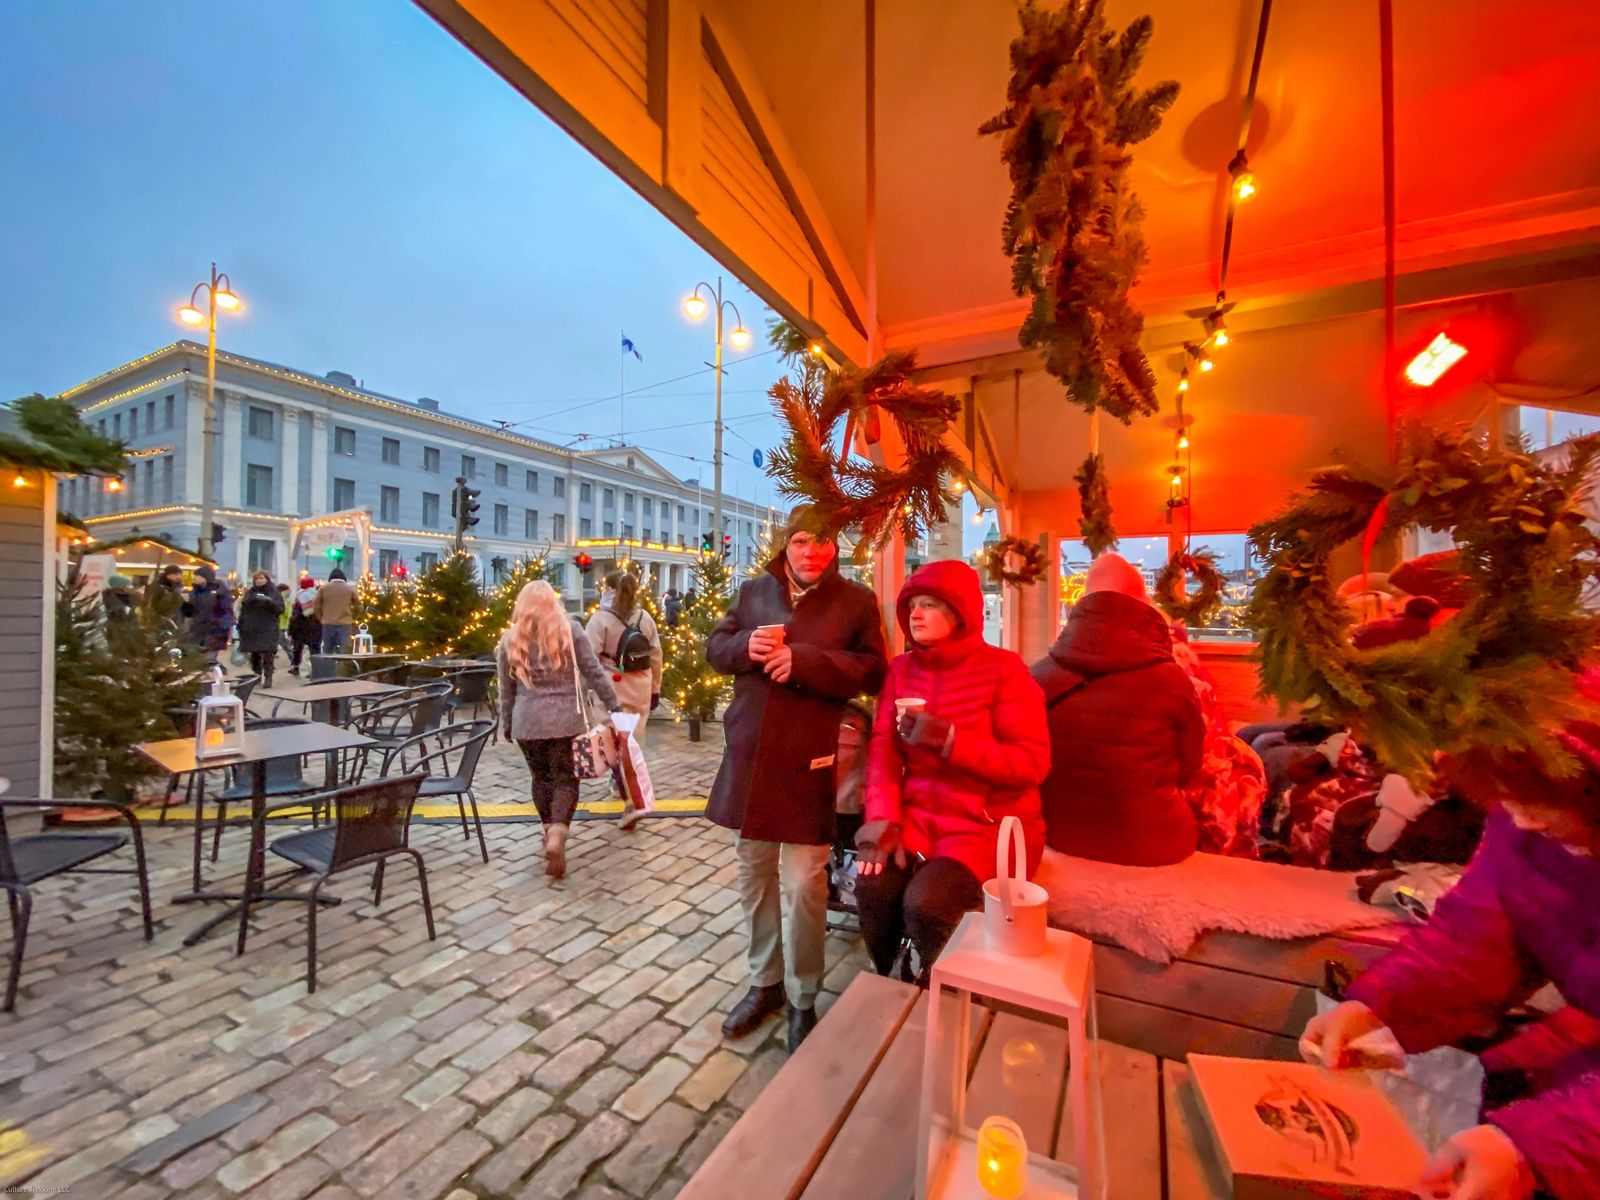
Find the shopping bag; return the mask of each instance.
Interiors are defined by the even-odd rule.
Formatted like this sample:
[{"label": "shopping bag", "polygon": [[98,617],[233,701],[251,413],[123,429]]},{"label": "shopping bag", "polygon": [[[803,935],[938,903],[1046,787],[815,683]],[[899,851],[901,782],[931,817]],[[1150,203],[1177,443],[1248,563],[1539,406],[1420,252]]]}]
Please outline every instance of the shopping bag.
[{"label": "shopping bag", "polygon": [[[573,739],[572,748],[574,774],[581,780],[598,779],[612,773],[618,762],[618,743],[615,730],[605,721],[601,721]],[[576,703],[579,715],[586,723],[589,719],[585,691],[573,652],[573,675]]]},{"label": "shopping bag", "polygon": [[641,747],[633,735],[641,719],[636,713],[611,713],[612,726],[616,729],[619,771],[625,793],[625,803],[638,812],[650,812],[654,806],[653,786]]}]

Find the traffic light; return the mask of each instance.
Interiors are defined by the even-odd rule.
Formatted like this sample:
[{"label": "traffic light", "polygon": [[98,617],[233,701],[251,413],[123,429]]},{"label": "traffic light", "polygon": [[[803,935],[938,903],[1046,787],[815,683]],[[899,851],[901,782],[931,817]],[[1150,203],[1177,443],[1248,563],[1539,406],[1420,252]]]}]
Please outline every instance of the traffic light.
[{"label": "traffic light", "polygon": [[584,552],[578,552],[573,559],[574,563],[583,574],[587,575],[593,567],[593,560],[591,556]]},{"label": "traffic light", "polygon": [[730,558],[732,549],[732,538],[731,534],[724,534],[722,541],[722,554],[724,559]]},{"label": "traffic light", "polygon": [[455,519],[455,530],[458,544],[468,531],[478,523],[479,519],[476,514],[480,507],[478,500],[481,492],[468,486],[465,476],[458,476],[452,498],[452,514]]},{"label": "traffic light", "polygon": [[219,544],[225,540],[227,533],[227,528],[221,524],[213,523],[211,528],[212,532],[211,540],[213,547]]},{"label": "traffic light", "polygon": [[701,549],[703,554],[711,554],[713,547],[713,535],[709,531],[702,535],[701,544]]},{"label": "traffic light", "polygon": [[344,551],[342,547],[334,546],[330,546],[325,551],[326,557],[336,563],[343,559]]},{"label": "traffic light", "polygon": [[405,579],[409,573],[404,563],[396,562],[393,567],[391,572],[393,576],[398,579]]}]

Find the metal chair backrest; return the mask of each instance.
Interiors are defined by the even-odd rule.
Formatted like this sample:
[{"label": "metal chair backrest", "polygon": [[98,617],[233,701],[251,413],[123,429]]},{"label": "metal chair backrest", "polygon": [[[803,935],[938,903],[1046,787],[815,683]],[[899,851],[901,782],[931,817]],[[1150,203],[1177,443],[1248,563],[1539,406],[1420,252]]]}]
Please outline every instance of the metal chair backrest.
[{"label": "metal chair backrest", "polygon": [[329,863],[329,871],[367,857],[404,848],[407,828],[423,775],[417,773],[377,780],[340,789],[330,794],[335,818],[334,842]]},{"label": "metal chair backrest", "polygon": [[339,665],[338,661],[319,655],[315,654],[310,657],[310,681],[315,682],[336,679]]},{"label": "metal chair backrest", "polygon": [[[472,787],[479,760],[494,731],[494,723],[490,721],[475,721],[445,726],[436,732],[419,734],[396,747],[389,760],[406,772],[422,771],[433,779],[451,782],[464,792]],[[419,750],[423,752],[413,760],[410,752]]]},{"label": "metal chair backrest", "polygon": [[250,674],[238,678],[231,682],[230,686],[234,695],[240,700],[241,704],[247,704],[253,692],[261,681],[261,676],[257,674]]},{"label": "metal chair backrest", "polygon": [[456,672],[449,677],[453,687],[453,701],[458,706],[470,706],[485,704],[497,679],[497,669],[469,668]]},{"label": "metal chair backrest", "polygon": [[[266,788],[269,795],[285,790],[301,788],[311,790],[302,773],[302,756],[293,755],[266,760],[264,767]],[[260,718],[246,716],[245,729],[251,731],[291,727],[310,723],[307,719],[295,717],[272,717]],[[248,784],[250,776],[248,767],[239,767],[232,770],[232,782],[237,785]]]},{"label": "metal chair backrest", "polygon": [[415,736],[439,729],[450,708],[449,692],[421,696],[414,702],[410,732],[408,736]]}]

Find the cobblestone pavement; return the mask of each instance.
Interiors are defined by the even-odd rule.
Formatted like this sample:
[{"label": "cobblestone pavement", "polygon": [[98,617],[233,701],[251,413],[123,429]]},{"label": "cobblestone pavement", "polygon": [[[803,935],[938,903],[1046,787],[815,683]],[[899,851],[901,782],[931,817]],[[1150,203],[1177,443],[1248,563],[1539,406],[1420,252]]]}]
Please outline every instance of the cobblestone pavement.
[{"label": "cobblestone pavement", "polygon": [[[487,866],[453,825],[430,821],[412,833],[428,864],[439,937],[428,942],[415,887],[404,868],[390,871],[381,908],[373,908],[364,872],[334,883],[343,903],[319,919],[319,991],[304,990],[305,914],[299,904],[263,908],[242,957],[234,957],[231,925],[189,949],[180,940],[212,911],[172,905],[188,874],[187,825],[148,830],[158,935],[149,946],[141,940],[129,876],[80,876],[38,887],[18,1015],[0,1018],[0,1187],[71,1191],[86,1197],[414,1198],[664,1200],[674,1194],[785,1060],[780,1020],[737,1042],[723,1043],[717,1026],[746,983],[729,835],[695,816],[647,820],[629,834],[600,819],[574,825],[566,881],[544,878],[538,824],[491,824]],[[663,794],[703,792],[721,748],[717,727],[695,748],[671,725],[651,729],[651,750]],[[857,938],[830,934],[823,1011],[866,962]],[[485,759],[485,801],[522,786],[514,747]],[[230,828],[212,880],[241,876],[246,834]]]}]

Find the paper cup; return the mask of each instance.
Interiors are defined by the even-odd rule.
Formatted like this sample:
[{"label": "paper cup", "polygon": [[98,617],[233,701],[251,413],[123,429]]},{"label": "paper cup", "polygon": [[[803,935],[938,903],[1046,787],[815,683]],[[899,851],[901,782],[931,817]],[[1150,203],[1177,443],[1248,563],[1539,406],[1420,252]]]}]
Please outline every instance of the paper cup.
[{"label": "paper cup", "polygon": [[786,638],[786,626],[782,624],[769,624],[760,626],[756,630],[769,636],[775,643],[775,648],[782,648]]},{"label": "paper cup", "polygon": [[926,707],[926,700],[922,698],[897,698],[895,702],[897,717],[903,718],[909,713],[913,714],[923,711]]}]

